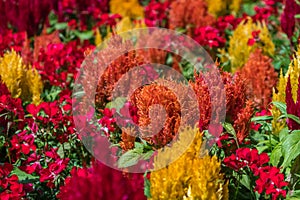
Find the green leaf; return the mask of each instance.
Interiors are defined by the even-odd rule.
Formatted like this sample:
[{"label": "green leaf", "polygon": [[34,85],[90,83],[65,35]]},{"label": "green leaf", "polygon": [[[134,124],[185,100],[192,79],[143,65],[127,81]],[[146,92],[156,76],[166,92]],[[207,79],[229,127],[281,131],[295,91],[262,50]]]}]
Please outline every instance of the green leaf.
[{"label": "green leaf", "polygon": [[143,150],[144,149],[144,145],[138,142],[135,142],[135,149],[142,149]]},{"label": "green leaf", "polygon": [[296,116],[291,114],[287,114],[286,117],[291,119],[295,121],[296,123],[300,124],[300,120],[299,117]]},{"label": "green leaf", "polygon": [[151,189],[150,191],[151,185],[150,180],[149,180],[146,178],[144,178],[144,194],[147,198],[151,198]]},{"label": "green leaf", "polygon": [[110,108],[109,109],[115,108],[118,113],[120,112],[121,108],[123,108],[124,105],[127,100],[127,98],[125,97],[117,97],[117,98],[110,102],[106,104],[106,108]]},{"label": "green leaf", "polygon": [[54,12],[50,12],[48,16],[49,20],[50,27],[51,26],[52,26],[56,24],[58,19]]},{"label": "green leaf", "polygon": [[288,167],[291,163],[291,161],[295,159],[299,154],[300,156],[300,130],[296,130],[298,131],[294,131],[285,137],[282,143],[282,152],[284,159],[282,166],[284,168]]},{"label": "green leaf", "polygon": [[285,103],[279,102],[273,101],[275,102],[271,102],[275,105],[274,106],[278,108],[281,112],[282,113],[286,115],[287,113],[286,109],[287,111],[287,107]]},{"label": "green leaf", "polygon": [[120,168],[124,168],[132,166],[137,164],[141,157],[141,152],[140,152],[135,149],[131,150],[130,150],[125,153],[119,158],[118,163],[118,167]]},{"label": "green leaf", "polygon": [[151,150],[147,152],[142,155],[142,159],[145,160],[147,160],[151,158],[154,152],[155,151]]},{"label": "green leaf", "polygon": [[281,142],[285,137],[289,135],[289,131],[288,127],[286,127],[282,129],[279,133],[279,138]]},{"label": "green leaf", "polygon": [[244,174],[241,176],[240,183],[244,186],[249,190],[252,190],[251,185],[251,181],[248,175]]},{"label": "green leaf", "polygon": [[56,23],[54,26],[56,30],[63,30],[68,28],[68,23],[64,22],[62,23]]},{"label": "green leaf", "polygon": [[14,174],[18,176],[19,182],[24,183],[31,183],[39,180],[39,177],[38,176],[34,176],[30,174],[28,174],[25,172],[16,167],[15,166],[11,173],[12,174]]},{"label": "green leaf", "polygon": [[251,118],[251,122],[264,121],[272,120],[273,118],[273,116],[259,116]]},{"label": "green leaf", "polygon": [[282,156],[282,145],[280,142],[279,144],[275,146],[275,147],[271,153],[270,158],[270,163],[274,166],[278,166],[279,163]]},{"label": "green leaf", "polygon": [[230,123],[225,122],[224,121],[223,126],[228,133],[232,135],[236,138],[236,133],[233,127]]},{"label": "green leaf", "polygon": [[80,40],[88,40],[92,38],[94,36],[94,32],[92,30],[83,32],[81,32],[77,30],[75,30],[74,33]]}]

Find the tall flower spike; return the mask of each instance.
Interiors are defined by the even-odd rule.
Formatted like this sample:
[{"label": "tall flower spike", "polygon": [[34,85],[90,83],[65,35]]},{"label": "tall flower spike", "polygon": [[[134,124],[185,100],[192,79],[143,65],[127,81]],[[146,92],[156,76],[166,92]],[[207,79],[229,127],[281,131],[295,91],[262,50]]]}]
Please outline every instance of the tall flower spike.
[{"label": "tall flower spike", "polygon": [[[276,91],[273,87],[273,92],[272,101],[275,102],[283,102],[285,101],[286,91],[286,83],[287,83],[286,79],[283,74],[282,70],[281,69],[279,80],[276,89],[278,90]],[[275,135],[279,134],[280,130],[282,130],[286,124],[287,123],[283,120],[278,120],[279,116],[280,118],[281,113],[279,109],[277,107],[273,106],[271,110],[272,116],[273,116],[272,125],[272,131]]]},{"label": "tall flower spike", "polygon": [[36,69],[35,69],[30,66],[26,66],[23,62],[22,58],[14,51],[5,54],[0,60],[0,75],[3,82],[5,83],[11,94],[15,98],[20,98],[25,101],[30,101],[35,104],[39,104],[41,100],[40,97],[43,87],[42,83],[41,78]]},{"label": "tall flower spike", "polygon": [[[300,82],[300,75],[298,81],[298,86],[297,97],[296,101],[294,101],[292,93],[292,92],[291,80],[289,76],[288,79],[286,90],[286,97],[287,113],[290,114],[300,117],[300,86],[299,88]],[[287,122],[288,126],[290,130],[299,130],[300,128],[300,124],[291,119],[288,119]]]},{"label": "tall flower spike", "polygon": [[228,11],[229,11],[234,14],[235,14],[239,11],[242,0],[217,0],[213,1],[209,0],[206,0],[208,7],[208,12],[217,17],[228,13]]},{"label": "tall flower spike", "polygon": [[154,168],[160,168],[165,165],[168,159],[173,155],[183,150],[188,146],[187,141],[192,138],[194,138],[193,142],[180,158],[168,165],[168,166],[157,171],[153,171],[150,176],[151,188],[151,200],[180,199],[202,199],[223,200],[228,199],[228,189],[226,184],[220,171],[221,171],[220,163],[215,156],[211,157],[201,150],[202,148],[202,135],[199,130],[188,127],[180,132],[178,141],[175,142],[171,147],[167,147],[159,151],[157,155],[154,159]]},{"label": "tall flower spike", "polygon": [[277,81],[277,74],[272,64],[272,60],[268,57],[262,54],[262,52],[260,49],[256,49],[250,56],[247,62],[244,67],[240,71],[241,77],[245,78],[246,84],[246,88],[247,96],[254,101],[256,107],[267,108],[267,107],[271,100],[272,93],[272,89],[275,85]]},{"label": "tall flower spike", "polygon": [[144,10],[142,6],[140,5],[138,0],[125,0],[127,1],[121,0],[111,0],[110,3],[110,8],[111,12],[115,14],[119,14],[123,17],[138,18],[143,18],[144,14]]},{"label": "tall flower spike", "polygon": [[241,22],[236,29],[230,39],[229,43],[229,47],[228,51],[231,62],[231,68],[233,72],[242,67],[247,61],[251,53],[257,48],[261,48],[264,55],[274,55],[275,47],[272,41],[271,36],[269,32],[265,23],[259,23],[261,22],[254,23],[251,18],[247,18],[247,19]]},{"label": "tall flower spike", "polygon": [[[286,93],[287,81],[288,77],[290,78],[291,88],[291,92],[293,101],[296,102],[297,98],[298,84],[298,80],[300,73],[300,46],[299,46],[297,51],[294,56],[293,59],[290,64],[287,72],[284,77],[282,71],[281,72],[278,85],[277,84],[276,92],[274,89],[273,94],[272,101],[275,101],[284,103],[286,99]],[[277,120],[280,116],[282,114],[279,110],[279,109],[274,106],[273,106],[271,111],[273,116],[272,126],[274,134],[278,134],[282,128],[287,124],[284,120]]]}]

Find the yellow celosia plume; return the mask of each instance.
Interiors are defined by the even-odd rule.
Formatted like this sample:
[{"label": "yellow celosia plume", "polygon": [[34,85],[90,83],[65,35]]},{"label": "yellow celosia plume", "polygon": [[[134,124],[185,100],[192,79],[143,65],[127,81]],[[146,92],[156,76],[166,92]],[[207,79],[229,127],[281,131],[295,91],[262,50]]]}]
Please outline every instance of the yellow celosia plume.
[{"label": "yellow celosia plume", "polygon": [[242,0],[213,0],[215,1],[210,0],[206,0],[208,7],[208,12],[217,17],[218,16],[225,14],[228,10],[234,15],[239,11]]},{"label": "yellow celosia plume", "polygon": [[39,104],[41,101],[40,97],[43,87],[42,83],[41,78],[36,69],[35,69],[30,66],[26,66],[23,62],[22,58],[14,51],[12,51],[4,54],[4,55],[0,60],[0,75],[1,79],[7,87],[11,94],[15,98],[20,98],[25,101],[29,101],[35,104]]},{"label": "yellow celosia plume", "polygon": [[110,3],[110,10],[112,13],[119,14],[123,17],[128,17],[136,19],[139,18],[143,18],[144,16],[144,8],[140,5],[138,0],[111,0]]},{"label": "yellow celosia plume", "polygon": [[220,172],[221,168],[217,157],[210,157],[207,153],[202,151],[202,134],[197,129],[189,128],[184,129],[186,130],[182,130],[179,136],[179,140],[174,143],[171,147],[166,147],[163,151],[159,151],[155,158],[154,165],[156,169],[160,168],[168,163],[169,159],[179,152],[186,149],[191,138],[195,137],[192,143],[180,158],[170,164],[166,167],[152,172],[150,177],[151,187],[151,200],[158,200],[181,199],[187,199],[191,200],[196,199],[204,200],[208,199],[215,200],[223,200],[228,199],[228,187],[223,178],[223,176]]},{"label": "yellow celosia plume", "polygon": [[[269,56],[274,54],[275,48],[274,44],[272,41],[271,36],[269,32],[265,23],[259,23],[261,22],[254,23],[251,18],[247,18],[247,20],[242,21],[238,26],[231,37],[229,43],[229,47],[228,51],[231,63],[231,68],[233,72],[242,67],[246,63],[248,59],[250,54],[257,48],[261,48],[264,54]],[[259,41],[254,43],[253,45],[248,45],[248,41],[253,37],[252,32],[259,31]]]},{"label": "yellow celosia plume", "polygon": [[[133,29],[141,28],[145,28],[146,26],[143,20],[135,21],[134,23],[129,17],[125,17],[117,23],[115,29],[114,27],[113,32],[116,34],[121,34],[122,37],[125,39],[126,39],[126,37],[130,38],[130,33],[126,34],[123,34],[122,35],[121,33],[129,31]],[[95,43],[97,45],[99,45],[103,42],[102,37],[98,29],[96,30]],[[108,33],[104,39],[109,39],[112,35],[108,27],[107,29],[107,33]]]},{"label": "yellow celosia plume", "polygon": [[[277,85],[277,92],[273,89],[273,94],[272,101],[282,102],[285,103],[286,93],[287,80],[290,75],[290,79],[292,88],[292,93],[294,101],[296,102],[297,98],[298,83],[298,79],[300,74],[300,46],[298,46],[298,49],[294,56],[292,61],[291,61],[287,72],[284,76],[281,70],[281,72],[278,84]],[[285,119],[277,120],[282,114],[279,109],[274,106],[273,106],[271,111],[273,116],[272,126],[274,134],[278,134],[286,124]]]}]

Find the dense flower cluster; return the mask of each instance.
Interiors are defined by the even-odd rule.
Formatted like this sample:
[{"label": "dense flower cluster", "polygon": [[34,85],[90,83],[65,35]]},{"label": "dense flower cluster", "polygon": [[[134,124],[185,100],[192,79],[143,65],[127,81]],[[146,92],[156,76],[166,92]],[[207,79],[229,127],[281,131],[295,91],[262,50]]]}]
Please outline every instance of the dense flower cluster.
[{"label": "dense flower cluster", "polygon": [[261,50],[258,49],[250,55],[248,60],[244,67],[240,71],[241,75],[246,81],[247,88],[246,92],[248,97],[253,100],[258,107],[267,108],[267,107],[271,100],[272,92],[273,87],[275,87],[277,80],[278,76],[274,68],[271,63],[273,61],[268,57],[263,55]]},{"label": "dense flower cluster", "polygon": [[23,62],[22,58],[14,51],[4,54],[4,56],[0,60],[0,75],[3,82],[5,83],[11,94],[15,98],[20,98],[25,101],[29,101],[37,104],[41,102],[40,96],[43,88],[43,84],[41,78],[36,69],[35,69],[30,66],[26,66]]},{"label": "dense flower cluster", "polygon": [[112,169],[96,161],[91,168],[79,168],[73,167],[71,171],[71,177],[67,177],[65,181],[65,185],[60,188],[60,193],[56,196],[60,199],[65,200],[73,199],[78,200],[85,198],[93,200],[102,199],[108,199],[141,200],[146,199],[143,193],[143,182],[144,180],[142,174],[122,174],[122,172]]},{"label": "dense flower cluster", "polygon": [[[197,130],[190,127],[180,131],[178,140],[170,147],[166,148],[162,151],[159,151],[155,158],[154,165],[158,170],[170,157],[176,155],[179,157],[175,162],[169,164],[168,167],[152,172],[150,176],[151,188],[151,199],[155,200],[158,199],[205,199],[209,198],[215,200],[224,200],[228,199],[228,191],[227,186],[220,171],[220,163],[216,157],[211,157],[201,150],[202,146],[202,134]],[[192,143],[182,156],[180,155],[182,150],[192,137],[194,139]]]},{"label": "dense flower cluster", "polygon": [[[279,200],[284,198],[299,199],[299,164],[300,72],[299,21],[300,4],[298,0],[260,0],[252,1],[230,0],[45,0],[0,0],[0,200],[39,199],[154,199],[266,199]],[[184,45],[177,46],[172,37],[164,36],[169,28],[184,43],[183,33],[205,48],[192,49],[191,44],[186,44],[191,53],[207,51],[211,58],[205,55],[193,55],[198,63],[194,66],[188,61],[189,55],[178,56],[184,51]],[[133,37],[129,30],[149,27],[161,27],[166,29],[148,29],[150,34]],[[214,61],[219,73],[199,71],[206,62]],[[114,170],[97,161],[103,155],[110,165],[123,171]],[[127,173],[136,167],[148,170],[144,175]],[[160,64],[166,67],[165,71],[155,68],[152,64]],[[81,84],[85,84],[83,91],[71,92]],[[77,116],[77,110],[87,111],[87,115]],[[178,82],[173,71],[184,78]],[[80,72],[86,72],[81,80],[77,79]],[[79,131],[75,124],[83,125]],[[110,150],[112,158],[105,155]],[[156,46],[161,48],[146,48]]]},{"label": "dense flower cluster", "polygon": [[224,164],[232,168],[237,171],[243,169],[241,168],[249,167],[254,176],[259,177],[256,181],[256,185],[255,189],[259,194],[264,192],[268,195],[271,195],[274,200],[278,198],[279,196],[286,197],[286,192],[283,188],[289,184],[284,181],[284,176],[278,168],[270,166],[265,166],[269,161],[269,156],[265,153],[259,154],[257,150],[255,149],[243,148],[239,148],[241,149],[237,149],[236,153],[224,159]]},{"label": "dense flower cluster", "polygon": [[257,22],[255,23],[250,17],[240,23],[234,32],[230,40],[228,52],[230,57],[231,63],[231,67],[232,71],[235,71],[243,66],[247,61],[251,53],[257,48],[262,48],[262,52],[267,55],[273,55],[275,48],[273,43],[269,32],[265,23]]}]

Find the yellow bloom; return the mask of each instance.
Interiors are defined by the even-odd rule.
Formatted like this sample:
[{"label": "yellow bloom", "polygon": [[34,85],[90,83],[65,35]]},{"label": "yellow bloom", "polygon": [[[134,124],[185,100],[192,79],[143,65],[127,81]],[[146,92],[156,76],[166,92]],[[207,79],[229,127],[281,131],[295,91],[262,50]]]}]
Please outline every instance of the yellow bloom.
[{"label": "yellow bloom", "polygon": [[242,0],[206,0],[208,7],[208,11],[213,15],[217,17],[218,16],[222,16],[220,15],[226,14],[226,13],[228,10],[235,15],[238,11],[239,11]]},{"label": "yellow bloom", "polygon": [[110,3],[110,9],[112,13],[119,14],[123,17],[138,18],[143,18],[144,14],[144,8],[139,4],[138,0],[111,0]]},{"label": "yellow bloom", "polygon": [[[242,67],[246,63],[248,59],[250,54],[257,48],[261,48],[265,55],[273,55],[275,50],[274,42],[273,44],[270,34],[265,23],[254,23],[250,17],[248,19],[241,22],[236,29],[230,39],[228,52],[230,57],[231,63],[231,68],[233,72]],[[252,34],[253,31],[259,31],[259,42],[257,42],[253,45],[248,45],[248,41],[253,37]]]},{"label": "yellow bloom", "polygon": [[[280,75],[279,80],[277,86],[277,94],[273,88],[273,94],[272,101],[283,102],[285,102],[285,99],[286,93],[285,93],[287,81],[285,77],[283,76],[282,69]],[[272,125],[273,133],[277,135],[278,133],[279,135],[280,130],[282,130],[286,124],[284,120],[282,120],[278,121],[277,119],[281,116],[281,112],[280,111],[277,107],[273,106],[271,112],[273,116]]]},{"label": "yellow bloom", "polygon": [[[292,91],[294,101],[296,102],[297,98],[298,83],[298,79],[300,74],[300,47],[299,45],[298,50],[295,54],[293,59],[290,64],[287,72],[284,77],[282,71],[281,72],[278,84],[277,85],[277,91],[276,93],[273,89],[273,94],[272,101],[282,102],[285,103],[286,94],[286,90],[287,80],[289,76],[291,81]],[[274,134],[278,134],[286,124],[285,120],[277,120],[281,115],[282,114],[279,109],[274,106],[273,106],[271,111],[273,116],[272,126]]]},{"label": "yellow bloom", "polygon": [[[170,158],[179,153],[184,152],[181,157],[164,168],[152,172],[150,177],[151,187],[151,199],[153,200],[160,199],[158,200],[171,199],[187,199],[191,200],[196,199],[210,199],[215,200],[228,199],[228,190],[227,185],[223,179],[223,176],[220,172],[221,169],[220,164],[216,157],[210,157],[207,153],[202,151],[202,135],[197,129],[187,128],[180,132],[179,139],[171,147],[167,147],[163,150],[160,150],[155,158],[154,165],[156,169],[160,168],[168,163]],[[189,146],[189,142],[195,135],[195,137],[191,145]],[[188,145],[189,147],[185,152],[185,150]]]},{"label": "yellow bloom", "polygon": [[35,104],[39,104],[41,100],[40,97],[43,87],[42,83],[41,78],[36,69],[35,69],[30,66],[26,66],[23,62],[22,58],[14,51],[13,51],[4,54],[4,55],[0,60],[0,73],[1,79],[6,85],[11,94],[15,98],[20,98],[25,101],[30,101]]},{"label": "yellow bloom", "polygon": [[[143,19],[135,21],[132,21],[129,17],[125,17],[117,23],[115,28],[113,30],[114,33],[120,35],[125,39],[127,38],[130,39],[130,33],[126,34],[123,33],[131,30],[141,28],[145,28],[146,26]],[[99,45],[103,42],[102,37],[98,29],[96,31],[95,40],[95,44],[98,45]],[[107,34],[105,38],[103,40],[108,39],[113,35],[109,28],[107,28]],[[124,34],[121,34],[122,33]]]}]

